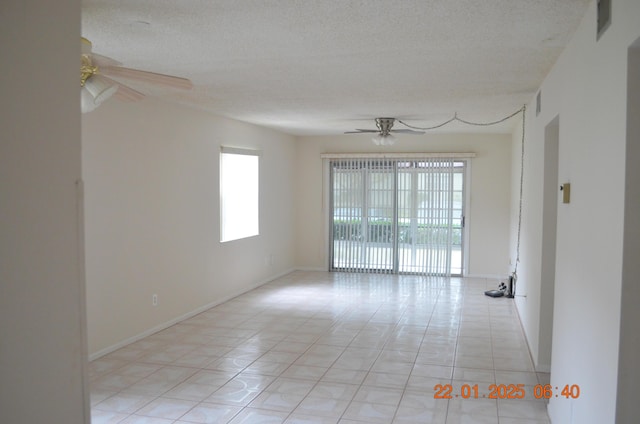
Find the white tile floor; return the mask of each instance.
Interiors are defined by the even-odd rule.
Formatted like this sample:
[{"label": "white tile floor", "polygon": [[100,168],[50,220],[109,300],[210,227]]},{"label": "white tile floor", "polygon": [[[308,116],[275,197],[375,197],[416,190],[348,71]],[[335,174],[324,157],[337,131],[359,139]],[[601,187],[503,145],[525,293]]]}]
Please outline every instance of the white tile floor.
[{"label": "white tile floor", "polygon": [[[162,424],[209,423],[356,423],[549,424],[545,402],[534,398],[533,386],[548,383],[548,374],[535,374],[512,299],[484,297],[483,290],[497,288],[498,281],[465,278],[458,279],[309,272],[295,272],[92,362],[90,366],[92,423]],[[490,384],[525,384],[526,399],[487,399]],[[452,399],[435,399],[435,384],[451,384]],[[478,385],[479,399],[458,397],[464,384]]]}]

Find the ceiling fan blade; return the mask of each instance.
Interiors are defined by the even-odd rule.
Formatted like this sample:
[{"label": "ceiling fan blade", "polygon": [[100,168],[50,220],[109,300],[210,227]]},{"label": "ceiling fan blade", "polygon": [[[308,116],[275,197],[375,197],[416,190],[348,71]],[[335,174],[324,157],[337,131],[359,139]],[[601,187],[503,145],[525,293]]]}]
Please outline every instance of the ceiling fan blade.
[{"label": "ceiling fan blade", "polygon": [[190,80],[184,78],[172,76],[146,71],[139,70],[117,66],[106,66],[101,68],[101,72],[112,77],[126,78],[127,79],[165,86],[174,88],[185,89],[191,89],[193,85]]},{"label": "ceiling fan blade", "polygon": [[92,44],[89,40],[84,37],[81,37],[81,54],[91,54],[92,50]]},{"label": "ceiling fan blade", "polygon": [[99,68],[111,66],[118,66],[122,65],[122,63],[114,59],[98,54],[94,53],[91,53],[90,55],[92,63]]},{"label": "ceiling fan blade", "polygon": [[425,134],[425,131],[419,131],[408,129],[393,129],[389,131],[392,133],[398,133],[411,134],[418,135]]},{"label": "ceiling fan blade", "polygon": [[114,97],[121,101],[128,102],[133,102],[141,100],[146,96],[144,94],[112,79],[102,75],[102,78],[118,86],[118,90],[115,92]]},{"label": "ceiling fan blade", "polygon": [[145,95],[127,86],[118,83],[118,91],[113,95],[118,99],[122,101],[129,102],[133,102],[141,100],[145,97]]}]

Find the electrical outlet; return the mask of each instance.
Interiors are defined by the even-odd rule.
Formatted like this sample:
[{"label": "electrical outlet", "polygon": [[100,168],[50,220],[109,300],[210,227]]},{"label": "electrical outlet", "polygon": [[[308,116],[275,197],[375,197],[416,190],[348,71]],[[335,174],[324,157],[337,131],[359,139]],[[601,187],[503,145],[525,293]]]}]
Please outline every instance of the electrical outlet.
[{"label": "electrical outlet", "polygon": [[158,296],[157,294],[153,294],[152,297],[152,306],[158,306]]}]

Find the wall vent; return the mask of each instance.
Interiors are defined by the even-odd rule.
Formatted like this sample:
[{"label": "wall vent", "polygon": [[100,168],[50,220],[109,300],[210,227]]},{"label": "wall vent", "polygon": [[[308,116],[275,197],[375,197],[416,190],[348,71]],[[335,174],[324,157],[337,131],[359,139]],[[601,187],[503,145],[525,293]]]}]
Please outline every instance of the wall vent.
[{"label": "wall vent", "polygon": [[597,0],[597,39],[599,40],[606,30],[607,30],[611,23],[611,0]]},{"label": "wall vent", "polygon": [[536,97],[536,116],[538,116],[540,114],[541,110],[541,91],[539,91]]}]

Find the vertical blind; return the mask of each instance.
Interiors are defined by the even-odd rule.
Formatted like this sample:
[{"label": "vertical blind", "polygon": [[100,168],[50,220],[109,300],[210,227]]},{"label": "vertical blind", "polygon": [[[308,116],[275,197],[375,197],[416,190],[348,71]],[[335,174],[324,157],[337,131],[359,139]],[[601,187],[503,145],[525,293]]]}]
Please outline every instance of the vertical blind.
[{"label": "vertical blind", "polygon": [[347,271],[393,272],[395,262],[393,233],[396,219],[395,196],[395,162],[386,160],[369,160],[348,159],[330,161],[331,173],[332,237],[332,268]]},{"label": "vertical blind", "polygon": [[330,251],[331,269],[350,272],[403,273],[413,273],[431,275],[462,275],[462,237],[464,202],[464,185],[465,161],[455,157],[395,158],[364,158],[335,158],[330,160]]}]

